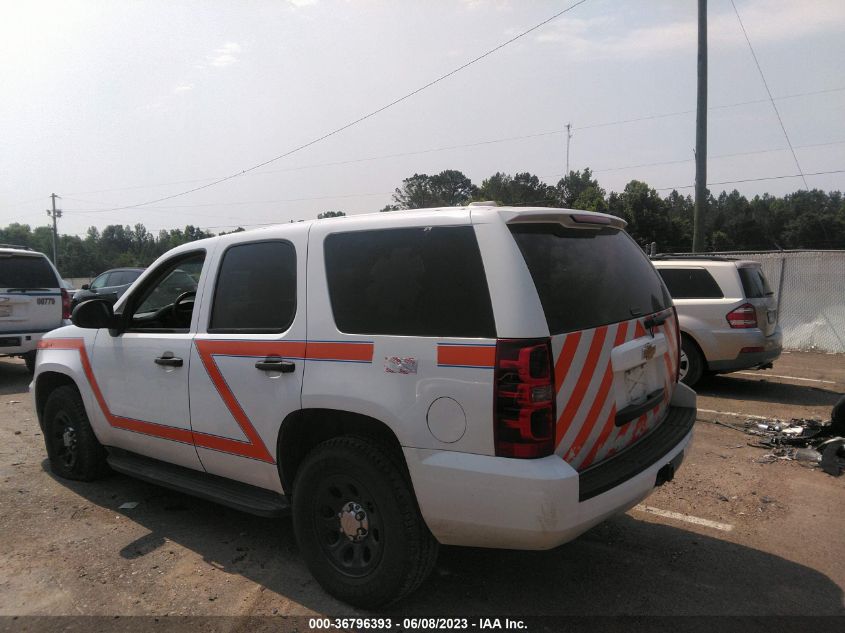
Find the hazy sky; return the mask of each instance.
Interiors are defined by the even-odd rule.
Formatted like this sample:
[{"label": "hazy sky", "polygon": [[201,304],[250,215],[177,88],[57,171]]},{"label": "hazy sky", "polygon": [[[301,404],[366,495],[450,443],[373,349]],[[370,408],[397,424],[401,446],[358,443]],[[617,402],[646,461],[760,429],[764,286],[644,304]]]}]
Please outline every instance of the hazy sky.
[{"label": "hazy sky", "polygon": [[[108,211],[168,196],[264,162],[393,101],[564,9],[575,1],[485,0],[318,0],[74,1],[0,0],[0,227],[14,221],[44,225],[51,191],[62,196],[60,232],[81,234],[91,225],[144,223],[151,230],[192,224],[215,229],[315,217],[320,211],[370,212],[389,204],[391,192],[409,175],[458,168],[477,184],[495,172],[529,171],[554,184],[565,170],[565,123],[572,123],[571,169],[591,167],[606,190],[619,190],[633,177],[660,188],[693,184],[696,92],[696,0],[590,0],[518,41],[398,105],[305,150],[217,186],[149,206]],[[845,0],[735,0],[802,167],[805,173],[845,170]],[[796,167],[729,0],[709,0],[710,86],[709,183],[796,174]],[[711,187],[781,194],[801,188],[800,178]],[[845,173],[806,177],[810,187],[845,190]],[[603,124],[681,112],[635,122]]]}]

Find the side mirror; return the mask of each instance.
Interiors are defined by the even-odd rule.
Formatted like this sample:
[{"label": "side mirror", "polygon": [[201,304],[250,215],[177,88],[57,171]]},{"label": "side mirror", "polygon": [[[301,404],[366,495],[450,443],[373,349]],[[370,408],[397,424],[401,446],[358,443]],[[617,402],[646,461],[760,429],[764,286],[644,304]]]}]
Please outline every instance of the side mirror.
[{"label": "side mirror", "polygon": [[89,290],[90,286],[89,284],[84,284],[81,286],[81,290]]},{"label": "side mirror", "polygon": [[88,329],[99,329],[104,328],[115,329],[119,329],[119,320],[114,314],[112,306],[109,302],[101,299],[92,299],[81,303],[74,308],[71,318],[72,323],[78,327]]}]

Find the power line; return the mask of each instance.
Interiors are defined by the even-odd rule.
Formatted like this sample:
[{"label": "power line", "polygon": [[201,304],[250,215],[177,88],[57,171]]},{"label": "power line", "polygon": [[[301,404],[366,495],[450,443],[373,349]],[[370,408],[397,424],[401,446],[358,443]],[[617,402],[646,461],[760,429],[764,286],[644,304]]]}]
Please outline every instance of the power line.
[{"label": "power line", "polygon": [[[643,163],[609,168],[591,169],[591,174],[630,170],[646,167],[663,166],[694,162],[694,159],[678,159],[676,160]],[[727,158],[779,152],[788,151],[788,147],[778,148],[731,153],[709,156],[710,160]],[[794,149],[805,149],[836,145],[845,144],[845,140],[801,145],[796,145]],[[548,178],[556,178],[566,175],[562,173],[553,175]]]},{"label": "power line", "polygon": [[[450,145],[411,151],[344,160],[281,168],[244,174],[251,176],[298,171],[326,167],[338,166],[440,152],[536,138],[566,133],[566,128],[559,129],[461,144]],[[585,130],[660,119],[694,113],[696,110],[682,110],[634,118],[600,122],[577,127],[572,125],[572,130]],[[198,182],[206,182],[214,179],[208,178],[165,182],[109,189],[74,192],[65,195],[66,200],[70,196],[124,191]],[[822,94],[845,91],[845,87],[839,87],[784,95],[774,98],[778,101]],[[709,110],[726,109],[762,103],[769,103],[769,99],[758,99],[713,106]],[[94,204],[102,203],[90,202]]]},{"label": "power line", "polygon": [[[731,184],[736,184],[793,178],[805,178],[805,176],[814,176],[834,174],[845,173],[845,169],[840,170],[834,170],[809,173],[805,173],[746,179],[730,181],[713,182],[707,183],[708,187],[713,186]],[[695,184],[669,187],[655,188],[656,191],[661,191],[677,189],[685,189],[694,188]]]},{"label": "power line", "polygon": [[209,188],[258,169],[314,145],[370,118],[414,96],[456,74],[538,29],[582,4],[588,0],[579,0],[568,7],[467,62],[462,65],[410,92],[354,120],[323,135],[272,158],[230,175],[215,180],[207,184],[164,197],[136,204],[120,207],[112,210],[120,210],[145,206],[168,200]]},{"label": "power line", "polygon": [[743,23],[734,0],[730,0],[738,20],[740,27],[747,42],[752,56],[763,83],[784,135],[793,157],[795,163],[806,189],[809,189],[806,179],[794,150],[792,144],[770,90],[764,74]]}]

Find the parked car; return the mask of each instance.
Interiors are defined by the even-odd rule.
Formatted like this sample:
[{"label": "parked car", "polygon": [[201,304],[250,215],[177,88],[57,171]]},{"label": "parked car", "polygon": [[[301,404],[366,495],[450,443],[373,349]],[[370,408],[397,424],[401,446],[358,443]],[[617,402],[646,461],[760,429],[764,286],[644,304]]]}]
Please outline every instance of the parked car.
[{"label": "parked car", "polygon": [[695,258],[664,255],[652,258],[653,263],[665,282],[673,298],[678,314],[682,339],[680,371],[682,381],[691,386],[696,384],[705,373],[724,373],[748,369],[769,369],[782,352],[782,332],[778,323],[777,302],[759,262],[721,257],[703,257]]},{"label": "parked car", "polygon": [[17,356],[23,358],[30,372],[34,369],[37,344],[45,333],[68,323],[70,315],[70,299],[54,266],[45,255],[25,247],[0,244],[0,356]]},{"label": "parked car", "polygon": [[103,299],[113,304],[116,300],[122,296],[133,282],[139,277],[144,270],[143,268],[119,268],[109,270],[99,275],[89,284],[83,284],[80,289],[73,295],[72,308],[84,301],[95,298]]},{"label": "parked car", "polygon": [[[470,206],[303,222],[220,236],[179,246],[159,258],[115,305],[91,300],[75,309],[72,326],[53,332],[40,344],[33,393],[51,467],[59,476],[90,481],[111,469],[266,517],[291,512],[300,553],[319,584],[336,597],[367,609],[399,599],[417,587],[433,568],[439,544],[537,550],[552,548],[638,503],[675,473],[692,438],[696,393],[677,381],[679,346],[677,319],[666,286],[617,217],[585,211]],[[186,290],[186,276],[199,282]]]}]

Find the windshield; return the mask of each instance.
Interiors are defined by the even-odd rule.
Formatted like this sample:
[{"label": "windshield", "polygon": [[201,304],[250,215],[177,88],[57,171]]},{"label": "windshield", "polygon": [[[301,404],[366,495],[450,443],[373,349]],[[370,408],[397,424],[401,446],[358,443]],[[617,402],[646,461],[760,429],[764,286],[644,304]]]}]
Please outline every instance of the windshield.
[{"label": "windshield", "polygon": [[623,321],[662,310],[672,305],[670,297],[654,268],[643,252],[625,232],[615,228],[589,229],[568,229],[559,224],[516,224],[509,227],[522,253],[537,289],[551,334],[580,330]]}]

